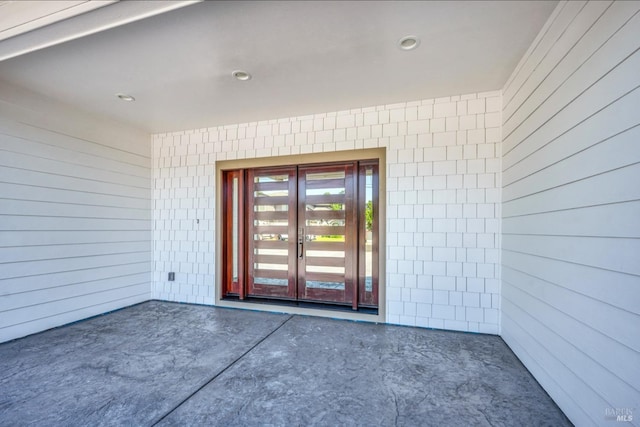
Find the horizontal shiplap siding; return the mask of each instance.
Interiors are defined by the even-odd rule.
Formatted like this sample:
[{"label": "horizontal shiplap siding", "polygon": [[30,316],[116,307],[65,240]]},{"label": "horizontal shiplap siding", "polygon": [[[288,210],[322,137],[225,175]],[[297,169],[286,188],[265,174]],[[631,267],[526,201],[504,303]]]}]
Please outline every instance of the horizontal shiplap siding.
[{"label": "horizontal shiplap siding", "polygon": [[[150,296],[151,240],[150,138],[144,133],[100,121],[0,83],[0,342],[26,335],[147,300]],[[23,105],[15,99],[27,96],[28,105]]]},{"label": "horizontal shiplap siding", "polygon": [[561,2],[503,90],[502,333],[504,339],[574,423],[582,426],[608,424],[612,414],[633,412],[634,423],[638,421],[640,397],[640,51],[640,2],[590,2]]}]

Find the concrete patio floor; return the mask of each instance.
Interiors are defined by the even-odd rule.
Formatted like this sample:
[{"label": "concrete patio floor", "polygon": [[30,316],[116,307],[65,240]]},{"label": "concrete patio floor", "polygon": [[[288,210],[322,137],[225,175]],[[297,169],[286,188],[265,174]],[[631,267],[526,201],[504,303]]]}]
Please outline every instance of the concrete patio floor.
[{"label": "concrete patio floor", "polygon": [[0,345],[0,426],[27,425],[92,426],[105,425],[150,426],[154,425],[287,426],[389,425],[426,426],[572,425],[499,337],[238,310],[153,301]]}]

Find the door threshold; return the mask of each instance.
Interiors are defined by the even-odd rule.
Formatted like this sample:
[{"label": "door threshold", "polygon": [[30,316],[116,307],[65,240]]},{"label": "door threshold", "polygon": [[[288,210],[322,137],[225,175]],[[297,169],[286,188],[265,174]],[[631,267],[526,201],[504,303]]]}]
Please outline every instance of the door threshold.
[{"label": "door threshold", "polygon": [[221,302],[242,303],[246,303],[250,304],[286,307],[293,307],[305,310],[316,311],[328,311],[357,314],[372,315],[378,316],[379,312],[378,308],[368,307],[361,307],[354,311],[350,305],[332,304],[324,302],[301,301],[291,300],[284,300],[267,298],[249,297],[241,300],[236,296],[227,296],[221,299]]}]

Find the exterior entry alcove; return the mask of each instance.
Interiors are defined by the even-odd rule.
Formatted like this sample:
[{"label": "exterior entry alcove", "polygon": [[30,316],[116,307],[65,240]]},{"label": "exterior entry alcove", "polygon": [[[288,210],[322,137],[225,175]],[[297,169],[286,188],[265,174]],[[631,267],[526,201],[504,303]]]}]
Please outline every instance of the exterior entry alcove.
[{"label": "exterior entry alcove", "polygon": [[[383,322],[385,318],[385,261],[386,257],[385,220],[386,191],[385,180],[386,169],[385,165],[386,157],[386,149],[369,149],[295,155],[291,156],[222,161],[216,163],[216,254],[215,258],[216,268],[215,292],[216,298],[216,305],[227,307],[256,309],[268,311],[283,312],[359,320]],[[290,165],[311,165],[334,164],[342,162],[356,162],[361,160],[376,160],[378,164],[378,249],[377,253],[378,279],[378,303],[377,312],[365,313],[356,311],[338,310],[327,309],[320,306],[313,308],[305,306],[283,305],[276,302],[262,301],[258,304],[237,300],[232,301],[224,298],[224,256],[223,239],[224,235],[223,206],[223,171],[267,168]]]},{"label": "exterior entry alcove", "polygon": [[[120,16],[129,8],[167,6],[168,2],[121,2],[0,41],[0,51],[37,35],[48,47],[28,53],[14,49],[15,57],[0,59],[0,343],[150,300],[229,307],[221,298],[220,195],[221,168],[333,162],[354,151],[354,158],[370,158],[366,149],[380,150],[380,313],[365,319],[393,325],[499,335],[575,425],[598,425],[637,410],[640,399],[640,263],[640,149],[640,74],[640,1],[577,1],[447,2],[335,2],[336,10],[313,2],[187,2],[193,5],[54,46],[50,30],[89,21],[104,12]],[[297,307],[235,304],[250,310],[214,310],[250,316],[253,310],[301,312]],[[417,49],[403,52],[398,43],[409,34],[423,41]],[[0,2],[3,9],[57,2]],[[234,80],[234,69],[251,73],[249,81]],[[136,102],[122,103],[117,94],[135,96]],[[319,310],[313,315],[333,317],[340,313]],[[141,328],[150,338],[160,328]],[[230,39],[247,22],[242,38]],[[96,19],[93,30],[107,29]],[[341,317],[363,319],[346,311]]]}]

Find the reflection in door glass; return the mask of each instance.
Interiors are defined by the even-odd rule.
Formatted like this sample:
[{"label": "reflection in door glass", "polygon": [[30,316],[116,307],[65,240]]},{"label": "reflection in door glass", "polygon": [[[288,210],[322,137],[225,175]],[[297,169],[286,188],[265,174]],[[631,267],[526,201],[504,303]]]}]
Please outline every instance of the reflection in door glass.
[{"label": "reflection in door glass", "polygon": [[373,280],[372,276],[373,268],[373,221],[374,217],[373,206],[373,171],[371,168],[367,168],[365,178],[365,230],[365,254],[364,258],[365,266],[365,288],[366,292],[371,292],[373,288]]},{"label": "reflection in door glass", "polygon": [[238,178],[234,176],[232,184],[232,254],[232,274],[233,282],[238,282],[238,254],[239,252],[238,247],[239,225],[239,210],[238,187]]},{"label": "reflection in door glass", "polygon": [[287,243],[289,239],[288,233],[289,227],[289,174],[268,174],[255,176],[253,196],[254,212],[253,222],[254,256],[253,270],[255,275],[253,283],[274,286],[288,286],[288,274],[289,264]]},{"label": "reflection in door glass", "polygon": [[306,173],[305,206],[305,240],[317,244],[317,248],[306,252],[305,273],[307,279],[304,284],[308,288],[340,290],[345,290],[345,268],[344,264],[346,219],[345,204],[345,170],[310,173]]}]

